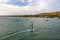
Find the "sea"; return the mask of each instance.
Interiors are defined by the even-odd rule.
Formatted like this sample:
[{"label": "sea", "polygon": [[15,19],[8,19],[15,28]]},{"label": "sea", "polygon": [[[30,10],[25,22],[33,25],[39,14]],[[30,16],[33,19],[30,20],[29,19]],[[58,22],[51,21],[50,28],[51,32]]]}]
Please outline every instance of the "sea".
[{"label": "sea", "polygon": [[[33,17],[0,17],[0,40],[60,40],[60,19],[58,18],[39,18],[35,17],[37,18]],[[33,23],[33,31],[31,31],[30,25],[32,21]]]}]

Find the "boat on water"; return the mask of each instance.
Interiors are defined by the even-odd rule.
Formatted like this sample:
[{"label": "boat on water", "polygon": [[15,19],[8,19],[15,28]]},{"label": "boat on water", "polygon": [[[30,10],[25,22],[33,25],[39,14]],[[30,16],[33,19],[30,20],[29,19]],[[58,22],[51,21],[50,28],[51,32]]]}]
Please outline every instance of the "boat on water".
[{"label": "boat on water", "polygon": [[45,20],[48,21],[50,20]]}]

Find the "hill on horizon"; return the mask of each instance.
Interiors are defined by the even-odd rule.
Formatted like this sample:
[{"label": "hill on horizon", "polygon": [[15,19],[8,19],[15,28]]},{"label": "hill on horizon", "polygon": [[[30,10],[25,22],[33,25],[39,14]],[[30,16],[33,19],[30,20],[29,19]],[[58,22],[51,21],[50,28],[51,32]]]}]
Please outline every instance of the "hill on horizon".
[{"label": "hill on horizon", "polygon": [[1,15],[0,17],[38,17],[49,18],[57,17],[60,18],[60,12],[50,12],[46,13],[40,13],[33,15],[2,15],[4,16]]},{"label": "hill on horizon", "polygon": [[60,12],[50,12],[46,13],[40,13],[33,15],[23,15],[23,17],[43,17],[46,18],[44,17],[48,18],[59,17],[60,17]]}]

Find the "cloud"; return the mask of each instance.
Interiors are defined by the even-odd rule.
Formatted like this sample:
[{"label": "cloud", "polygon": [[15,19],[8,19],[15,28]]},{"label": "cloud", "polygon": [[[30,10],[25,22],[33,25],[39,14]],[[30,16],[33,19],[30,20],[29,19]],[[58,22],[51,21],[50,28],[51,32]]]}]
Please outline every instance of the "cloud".
[{"label": "cloud", "polygon": [[22,10],[22,7],[11,5],[6,4],[2,4],[1,6],[0,4],[0,15],[18,15],[18,13],[22,12],[23,8]]},{"label": "cloud", "polygon": [[[16,1],[8,0],[0,0],[0,15],[24,15],[35,14],[39,13],[44,12],[57,11],[57,10],[60,11],[60,7],[59,0],[14,0]],[[26,1],[30,3],[29,4],[24,6],[16,5],[18,4],[14,5],[12,4],[14,3],[10,4],[8,3],[15,2],[16,3],[18,1],[27,3],[26,2]]]},{"label": "cloud", "polygon": [[19,0],[22,2],[32,2],[34,0]]},{"label": "cloud", "polygon": [[0,4],[3,3],[7,3],[11,1],[12,0],[0,0]]}]

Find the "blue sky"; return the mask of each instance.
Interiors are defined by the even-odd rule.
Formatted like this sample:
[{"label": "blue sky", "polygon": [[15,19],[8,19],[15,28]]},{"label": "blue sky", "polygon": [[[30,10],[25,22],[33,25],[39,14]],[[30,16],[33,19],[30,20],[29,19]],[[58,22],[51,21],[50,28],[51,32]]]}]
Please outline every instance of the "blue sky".
[{"label": "blue sky", "polygon": [[51,12],[56,11],[60,11],[60,0],[0,0],[0,15],[24,15],[35,14],[45,12]]},{"label": "blue sky", "polygon": [[25,6],[29,4],[30,3],[26,1],[28,0],[25,0],[25,2],[21,2],[20,0],[16,1],[18,0],[12,0],[12,1],[7,4],[9,4],[21,6]]}]

